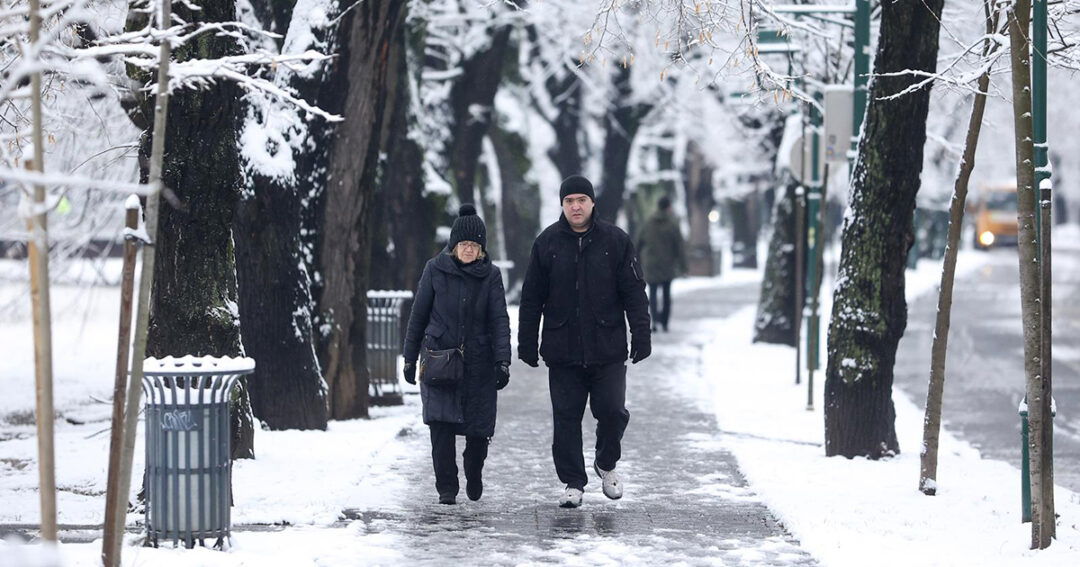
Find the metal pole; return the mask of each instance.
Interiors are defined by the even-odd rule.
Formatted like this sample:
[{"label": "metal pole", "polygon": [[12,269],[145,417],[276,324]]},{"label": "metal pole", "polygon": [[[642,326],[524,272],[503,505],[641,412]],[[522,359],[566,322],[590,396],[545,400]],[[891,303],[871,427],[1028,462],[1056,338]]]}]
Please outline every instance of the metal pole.
[{"label": "metal pole", "polygon": [[1034,0],[1032,20],[1032,109],[1035,168],[1034,182],[1039,195],[1036,219],[1038,239],[1038,260],[1040,267],[1040,372],[1043,378],[1042,398],[1036,401],[1042,405],[1042,430],[1035,433],[1041,436],[1042,446],[1040,471],[1042,475],[1041,493],[1038,500],[1042,508],[1041,519],[1043,540],[1047,542],[1056,535],[1053,476],[1053,424],[1051,403],[1052,397],[1052,332],[1051,328],[1052,296],[1051,246],[1052,206],[1052,188],[1051,171],[1048,164],[1047,123],[1047,0]]},{"label": "metal pole", "polygon": [[820,132],[821,116],[816,107],[811,105],[809,113],[811,124],[811,167],[809,188],[807,222],[808,226],[807,291],[809,316],[807,334],[807,354],[808,376],[807,410],[813,410],[814,371],[819,368],[819,318],[818,314],[819,290],[818,284],[820,277],[818,259],[820,255],[821,233],[820,213],[822,205],[822,186],[820,162],[820,149],[821,145]]},{"label": "metal pole", "polygon": [[[163,39],[160,44],[158,73],[149,179],[151,190],[146,200],[145,225],[147,236],[152,241],[143,245],[134,347],[125,410],[124,444],[121,465],[120,489],[117,495],[119,509],[127,511],[127,496],[130,491],[133,459],[143,378],[143,362],[145,358],[149,317],[149,302],[153,278],[158,222],[159,194],[162,187],[162,172],[168,101],[169,63],[171,55],[169,41]],[[171,20],[171,0],[162,0],[159,25],[162,30],[169,28]],[[117,562],[112,567],[121,564],[122,538],[116,538],[113,556]],[[118,533],[124,528],[126,514],[118,514],[113,527]]]},{"label": "metal pole", "polygon": [[[127,372],[129,360],[132,305],[137,248],[133,237],[128,236],[124,245],[119,329],[115,380],[114,384],[112,422],[107,480],[106,503],[102,553],[103,565],[110,566],[119,563],[114,556],[116,538],[122,539],[124,533],[115,531],[117,514],[122,513],[118,506],[119,479],[124,423],[124,404],[127,387]],[[138,199],[133,196],[128,198],[125,227],[131,232],[138,227],[139,205]]]},{"label": "metal pole", "polygon": [[[26,221],[29,234],[28,250],[33,311],[36,397],[36,414],[41,521],[41,537],[48,541],[57,541],[54,430],[54,418],[50,295],[49,291],[48,242],[45,187],[40,184],[33,184],[33,213]],[[41,78],[40,70],[31,74],[31,99],[33,156],[30,169],[43,174],[43,154]],[[40,37],[41,20],[39,0],[30,0],[29,9],[31,50],[35,50]]]}]

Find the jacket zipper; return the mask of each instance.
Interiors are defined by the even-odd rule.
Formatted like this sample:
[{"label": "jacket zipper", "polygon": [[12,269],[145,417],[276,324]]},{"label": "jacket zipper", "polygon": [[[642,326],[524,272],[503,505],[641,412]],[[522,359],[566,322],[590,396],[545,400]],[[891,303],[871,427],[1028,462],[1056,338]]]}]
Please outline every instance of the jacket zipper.
[{"label": "jacket zipper", "polygon": [[583,268],[581,264],[581,259],[583,252],[583,244],[584,236],[579,236],[578,241],[578,252],[575,261],[575,289],[577,297],[577,305],[576,312],[579,328],[583,356],[582,361],[585,368],[589,367],[584,329],[584,323],[581,314],[581,281],[583,274]]}]

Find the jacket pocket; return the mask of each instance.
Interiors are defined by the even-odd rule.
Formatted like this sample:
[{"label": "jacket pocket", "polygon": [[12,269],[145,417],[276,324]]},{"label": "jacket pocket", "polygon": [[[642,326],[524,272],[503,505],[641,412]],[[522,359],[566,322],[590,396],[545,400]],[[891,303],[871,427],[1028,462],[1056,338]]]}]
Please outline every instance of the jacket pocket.
[{"label": "jacket pocket", "polygon": [[596,333],[597,349],[597,357],[603,360],[625,357],[627,352],[626,329],[623,319],[613,319],[599,316],[595,318],[597,325]]},{"label": "jacket pocket", "polygon": [[569,355],[569,333],[568,318],[551,319],[545,316],[543,322],[542,338],[540,348],[540,355],[547,361],[561,361],[566,359]]},{"label": "jacket pocket", "polygon": [[433,338],[437,338],[442,336],[446,331],[446,326],[439,322],[435,320],[430,320],[425,330],[425,335],[431,336]]}]

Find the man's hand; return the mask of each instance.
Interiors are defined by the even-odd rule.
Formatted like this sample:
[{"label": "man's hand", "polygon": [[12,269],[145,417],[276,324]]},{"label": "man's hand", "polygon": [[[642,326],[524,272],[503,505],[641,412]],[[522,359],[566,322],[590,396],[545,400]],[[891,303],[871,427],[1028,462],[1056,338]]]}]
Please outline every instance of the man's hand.
[{"label": "man's hand", "polygon": [[416,362],[406,362],[404,366],[403,371],[404,378],[406,382],[412,385],[416,385]]},{"label": "man's hand", "polygon": [[496,363],[495,371],[496,375],[496,386],[497,390],[501,390],[507,386],[509,382],[510,374],[509,366],[510,362],[503,361]]},{"label": "man's hand", "polygon": [[529,349],[519,346],[518,353],[519,359],[529,366],[534,368],[539,366],[539,357],[536,349]]},{"label": "man's hand", "polygon": [[630,355],[632,363],[635,364],[649,357],[651,353],[651,340],[648,338],[641,339],[633,338],[631,344],[631,348]]}]

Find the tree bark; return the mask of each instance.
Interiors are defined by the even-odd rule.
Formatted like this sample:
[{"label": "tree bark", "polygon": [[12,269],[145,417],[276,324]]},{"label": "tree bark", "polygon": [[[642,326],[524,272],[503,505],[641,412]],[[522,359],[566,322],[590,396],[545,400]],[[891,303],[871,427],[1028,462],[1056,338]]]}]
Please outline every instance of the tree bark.
[{"label": "tree bark", "polygon": [[495,117],[494,100],[502,79],[504,61],[512,29],[510,26],[503,26],[492,31],[491,45],[477,53],[462,65],[463,69],[461,79],[455,82],[451,90],[450,103],[453,116],[453,127],[452,140],[449,146],[450,155],[448,161],[457,196],[462,203],[476,203],[475,187],[477,171],[483,141]]},{"label": "tree bark", "polygon": [[710,223],[709,216],[716,204],[713,194],[712,174],[713,170],[706,161],[703,153],[696,142],[689,142],[684,165],[684,185],[686,189],[686,202],[689,231],[688,242],[688,276],[712,276],[719,273],[719,266],[716,266],[710,236]]},{"label": "tree bark", "polygon": [[344,0],[339,7],[345,12],[340,24],[338,40],[338,56],[328,71],[319,98],[321,107],[345,118],[334,126],[325,172],[325,191],[319,200],[319,260],[322,287],[318,299],[321,324],[325,327],[320,346],[320,357],[330,394],[331,417],[337,420],[368,416],[368,374],[366,366],[366,293],[369,285],[370,245],[369,219],[372,212],[379,168],[380,142],[385,122],[389,121],[388,84],[397,28],[404,25],[406,3],[389,0],[369,1],[358,5]]},{"label": "tree bark", "polygon": [[1035,185],[1034,128],[1032,117],[1030,41],[1031,0],[1018,0],[1012,7],[1008,23],[1010,40],[1018,207],[1018,246],[1027,402],[1029,427],[1028,445],[1031,498],[1032,549],[1043,549],[1050,545],[1055,529],[1052,485],[1047,487],[1051,472],[1045,468],[1044,452],[1050,448],[1045,445],[1045,434],[1051,426],[1049,381],[1041,374],[1042,347],[1040,338],[1041,306],[1040,270],[1036,219],[1037,197]]},{"label": "tree bark", "polygon": [[[424,164],[424,150],[409,134],[414,131],[417,118],[409,102],[412,98],[415,83],[408,67],[408,51],[419,35],[407,26],[399,26],[394,40],[397,45],[389,69],[393,75],[387,80],[392,89],[388,97],[392,105],[391,117],[387,131],[387,164],[375,201],[375,218],[381,219],[379,223],[372,223],[373,232],[371,242],[372,265],[381,267],[372,271],[370,284],[373,289],[411,290],[415,288],[426,260],[436,253],[435,232],[445,199],[425,193]],[[422,50],[422,45],[415,50]]]},{"label": "tree bark", "polygon": [[757,267],[757,244],[759,228],[757,209],[758,192],[754,191],[739,198],[727,199],[727,207],[730,213],[732,224],[732,266],[738,268],[749,268],[753,269]]},{"label": "tree bark", "polygon": [[523,279],[530,257],[533,240],[540,229],[540,189],[536,184],[527,181],[527,173],[532,168],[527,155],[528,141],[515,133],[504,131],[496,125],[489,134],[498,160],[503,192],[502,198],[501,219],[504,227],[505,247],[509,260],[514,261],[514,267],[510,269],[506,289],[510,290]]},{"label": "tree bark", "polygon": [[907,76],[884,77],[880,75],[909,69],[935,73],[942,0],[920,2],[882,3],[880,33],[863,135],[859,142],[858,157],[852,176],[851,216],[847,219],[842,236],[841,259],[829,331],[825,394],[825,438],[827,455],[860,456],[876,459],[900,452],[895,431],[895,410],[891,396],[896,348],[906,326],[907,308],[904,293],[905,258],[913,240],[913,215],[922,166],[929,98],[929,86],[895,99],[882,99],[897,94],[917,80]]},{"label": "tree bark", "polygon": [[[182,207],[162,206],[156,253],[161,260],[154,265],[154,289],[148,333],[147,355],[156,357],[189,355],[234,356],[243,355],[237,306],[236,272],[231,226],[242,182],[238,137],[240,126],[241,92],[236,83],[221,81],[203,89],[178,91],[172,95],[166,128],[163,184],[174,192]],[[232,458],[254,458],[252,417],[245,380],[240,380],[232,393]],[[195,57],[211,58],[240,53],[235,38],[207,33],[175,50],[175,59],[181,61]],[[177,4],[176,13],[186,22],[223,22],[235,20],[235,4],[230,0],[211,2],[203,0],[199,12]],[[139,153],[148,158],[151,139],[146,135]]]},{"label": "tree bark", "polygon": [[[311,158],[303,151],[294,153],[293,158],[299,166],[291,178],[267,177],[249,166],[247,190],[241,196],[234,222],[239,290],[239,307],[245,350],[258,362],[249,384],[254,415],[272,429],[326,429],[328,418],[327,390],[316,354],[313,327],[311,280],[302,233],[301,221],[310,190],[308,186],[309,173],[301,166]],[[320,80],[317,76],[305,76],[289,73],[287,82],[306,102],[315,103]],[[263,2],[266,6],[283,7],[282,2]],[[290,1],[287,14],[292,14]],[[277,151],[291,151],[286,147]]]},{"label": "tree bark", "polygon": [[239,309],[245,351],[258,362],[249,384],[253,414],[272,429],[326,429],[328,416],[326,388],[315,351],[312,326],[310,278],[303,260],[300,237],[301,190],[294,184],[251,173],[249,190],[240,201],[234,223],[239,294]]},{"label": "tree bark", "polygon": [[796,194],[799,184],[790,179],[783,187],[775,203],[773,215],[773,231],[769,245],[754,331],[754,342],[761,342],[796,346],[796,287],[803,284],[796,279]]},{"label": "tree bark", "polygon": [[614,98],[609,109],[604,118],[605,140],[602,155],[602,176],[596,202],[596,215],[610,222],[616,221],[625,197],[628,162],[634,138],[643,120],[652,109],[652,105],[631,102],[632,88],[630,82],[631,67],[618,66],[613,79]]},{"label": "tree bark", "polygon": [[[935,495],[937,486],[936,478],[946,359],[956,265],[969,182],[975,163],[976,154],[986,102],[986,95],[990,82],[990,73],[988,68],[978,79],[966,136],[964,149],[955,183],[951,202],[947,244],[944,253],[943,265],[931,355],[931,368],[925,412],[919,488],[924,494]],[[986,32],[988,37],[996,31],[998,24],[997,14],[991,19],[991,0],[984,0],[986,16]],[[984,58],[996,51],[997,43],[987,39],[983,51]]]}]

